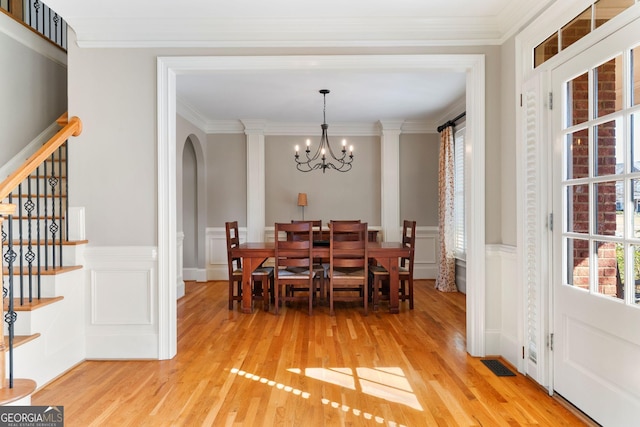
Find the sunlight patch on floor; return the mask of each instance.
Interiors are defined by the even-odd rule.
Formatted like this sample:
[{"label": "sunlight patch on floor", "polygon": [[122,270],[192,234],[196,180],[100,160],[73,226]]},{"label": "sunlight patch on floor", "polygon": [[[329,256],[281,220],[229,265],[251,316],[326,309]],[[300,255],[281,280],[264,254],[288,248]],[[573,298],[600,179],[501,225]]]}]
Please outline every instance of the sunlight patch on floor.
[{"label": "sunlight patch on floor", "polygon": [[[240,377],[282,390],[307,399],[311,397],[310,393],[289,386],[233,367],[230,372]],[[349,412],[356,416],[361,416],[365,419],[374,421],[379,424],[384,424],[385,422],[390,426],[407,427],[390,420],[386,420],[382,417],[354,408],[342,403],[333,401],[325,398],[321,398],[321,403],[325,405],[346,413]],[[305,375],[314,378],[306,373],[309,369],[315,374],[328,379],[334,378],[338,378],[338,382],[329,382],[341,386],[340,381],[345,381],[344,377],[353,371],[349,368],[327,369],[328,373],[321,373],[317,370],[325,370],[324,368],[310,368],[305,369]],[[293,368],[287,371],[298,374],[302,374],[301,369]],[[352,383],[355,383],[352,376]]]}]

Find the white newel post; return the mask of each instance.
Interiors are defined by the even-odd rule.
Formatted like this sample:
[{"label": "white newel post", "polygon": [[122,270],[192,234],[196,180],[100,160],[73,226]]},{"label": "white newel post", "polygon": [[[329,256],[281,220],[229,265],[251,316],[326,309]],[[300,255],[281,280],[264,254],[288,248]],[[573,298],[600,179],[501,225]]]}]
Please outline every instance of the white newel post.
[{"label": "white newel post", "polygon": [[265,218],[265,141],[264,134],[265,122],[262,120],[242,120],[245,129],[247,148],[247,241],[264,242]]},{"label": "white newel post", "polygon": [[402,121],[387,121],[380,122],[381,140],[381,218],[384,241],[401,241],[400,220],[400,198],[399,193],[400,189],[399,176],[399,139],[401,132]]}]

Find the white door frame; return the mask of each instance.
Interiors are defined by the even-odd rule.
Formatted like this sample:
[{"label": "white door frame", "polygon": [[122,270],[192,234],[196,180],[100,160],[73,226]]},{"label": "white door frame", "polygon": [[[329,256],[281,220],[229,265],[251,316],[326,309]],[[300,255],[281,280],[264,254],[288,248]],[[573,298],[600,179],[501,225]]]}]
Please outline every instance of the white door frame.
[{"label": "white door frame", "polygon": [[474,212],[468,217],[467,278],[467,351],[473,356],[485,356],[485,179],[485,55],[369,55],[271,56],[159,57],[157,63],[158,121],[158,238],[159,354],[161,359],[171,358],[177,353],[176,282],[176,130],[176,79],[178,74],[198,73],[226,70],[262,70],[323,69],[365,70],[376,69],[412,70],[449,69],[458,71],[465,70],[467,75],[466,93],[467,137],[472,148],[470,164],[466,166],[465,174],[471,178],[472,188],[468,189],[469,212]]}]

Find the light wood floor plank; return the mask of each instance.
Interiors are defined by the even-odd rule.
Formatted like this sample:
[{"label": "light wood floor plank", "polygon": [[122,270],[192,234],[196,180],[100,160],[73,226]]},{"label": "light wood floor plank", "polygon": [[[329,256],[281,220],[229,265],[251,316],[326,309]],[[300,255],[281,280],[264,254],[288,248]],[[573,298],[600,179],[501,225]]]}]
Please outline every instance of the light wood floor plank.
[{"label": "light wood floor plank", "polygon": [[386,303],[382,303],[380,311],[364,316],[361,308],[352,303],[336,304],[336,317],[329,316],[327,305],[315,305],[313,316],[308,316],[304,304],[283,307],[279,315],[263,311],[259,302],[253,315],[242,314],[235,305],[232,311],[227,310],[227,282],[186,283],[186,296],[178,302],[178,355],[169,361],[86,361],[32,396],[32,405],[64,405],[66,426],[340,426],[509,426],[526,425],[549,426],[579,426],[585,423],[525,376],[497,377],[477,359],[465,354],[465,295],[455,293],[442,293],[433,289],[433,281],[417,281],[415,288],[415,310],[408,310],[408,303],[401,303],[399,315],[388,314]]}]

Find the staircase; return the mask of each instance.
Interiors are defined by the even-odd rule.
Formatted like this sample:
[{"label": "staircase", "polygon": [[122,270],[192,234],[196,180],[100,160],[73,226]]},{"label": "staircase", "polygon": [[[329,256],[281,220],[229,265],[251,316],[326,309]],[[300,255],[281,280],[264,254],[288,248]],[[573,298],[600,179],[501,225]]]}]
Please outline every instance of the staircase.
[{"label": "staircase", "polygon": [[83,248],[87,242],[83,240],[75,241],[69,239],[68,197],[67,137],[80,135],[82,123],[76,117],[68,119],[66,113],[57,121],[62,129],[0,184],[0,225],[2,229],[2,266],[4,333],[0,341],[0,404],[29,404],[32,392],[83,360],[84,356],[84,338],[85,277],[82,268]]}]

